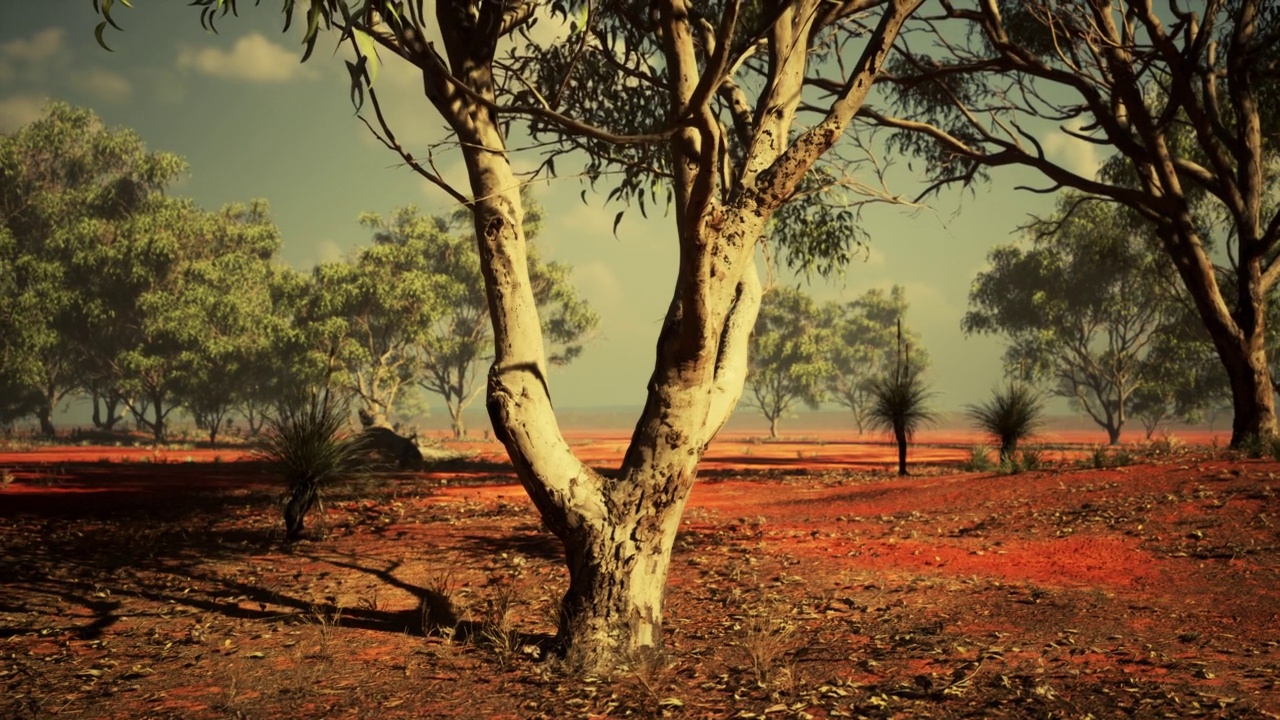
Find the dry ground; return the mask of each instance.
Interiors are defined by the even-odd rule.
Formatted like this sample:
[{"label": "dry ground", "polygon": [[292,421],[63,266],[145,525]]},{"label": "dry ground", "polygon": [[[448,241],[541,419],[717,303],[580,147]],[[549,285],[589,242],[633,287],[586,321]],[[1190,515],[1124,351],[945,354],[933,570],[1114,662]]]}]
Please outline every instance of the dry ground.
[{"label": "dry ground", "polygon": [[[113,448],[80,448],[0,455],[0,711],[0,718],[58,717],[111,718],[624,718],[1087,718],[1280,717],[1280,464],[1203,449],[1110,469],[1079,469],[1073,461],[1047,471],[1004,476],[933,465],[904,480],[885,473],[888,448],[825,443],[757,444],[728,440],[713,449],[677,540],[667,607],[667,655],[636,660],[613,678],[591,678],[539,659],[565,579],[557,548],[502,465],[484,459],[431,473],[385,476],[329,490],[321,522],[311,522],[312,539],[289,547],[280,543],[279,488],[259,467],[229,451],[134,452]],[[612,441],[596,438],[578,448],[603,460],[614,453]],[[965,454],[957,448],[934,448],[931,462],[953,462]]]}]

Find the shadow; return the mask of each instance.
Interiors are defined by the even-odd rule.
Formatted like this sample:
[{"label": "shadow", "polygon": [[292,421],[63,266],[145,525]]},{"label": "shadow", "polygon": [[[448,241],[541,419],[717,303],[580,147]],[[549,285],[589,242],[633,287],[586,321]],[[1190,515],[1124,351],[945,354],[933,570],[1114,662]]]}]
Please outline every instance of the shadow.
[{"label": "shadow", "polygon": [[457,547],[469,553],[487,557],[503,553],[516,554],[556,562],[564,561],[564,551],[562,543],[553,535],[545,530],[529,534],[496,536],[476,535],[456,535]]},{"label": "shadow", "polygon": [[[0,494],[0,638],[67,636],[83,640],[97,640],[122,621],[142,617],[184,617],[184,610],[244,621],[338,623],[343,627],[392,634],[443,634],[482,641],[494,628],[459,617],[446,593],[403,580],[398,562],[380,566],[358,557],[334,553],[320,541],[285,544],[279,502],[282,488],[257,461],[217,463],[65,463],[20,466],[20,478]],[[369,605],[338,607],[334,598],[319,602],[298,583],[259,581],[252,572],[242,577],[237,570],[282,555],[300,558],[307,571],[323,574],[325,566],[369,575],[380,584],[410,593],[418,601],[413,609],[390,609]],[[333,487],[325,495],[331,508],[355,498],[365,501],[432,492],[417,473],[397,473]],[[553,536],[532,533],[508,538],[465,537],[460,547],[475,563],[502,551],[557,559],[561,552]],[[551,638],[503,631],[506,640],[548,648]],[[346,516],[355,526],[368,522],[360,508]]]}]

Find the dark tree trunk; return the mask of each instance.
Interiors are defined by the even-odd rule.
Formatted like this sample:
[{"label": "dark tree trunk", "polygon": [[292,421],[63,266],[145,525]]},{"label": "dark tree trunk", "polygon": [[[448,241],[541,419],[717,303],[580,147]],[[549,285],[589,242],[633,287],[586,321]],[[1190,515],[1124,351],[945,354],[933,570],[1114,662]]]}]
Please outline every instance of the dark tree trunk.
[{"label": "dark tree trunk", "polygon": [[900,428],[895,428],[895,437],[898,449],[898,474],[905,477],[908,473],[907,468],[907,453],[908,439],[904,430]]},{"label": "dark tree trunk", "polygon": [[283,513],[286,529],[285,539],[288,543],[301,539],[304,528],[304,518],[316,501],[318,489],[316,483],[310,479],[295,483],[291,491]]},{"label": "dark tree trunk", "polygon": [[1117,445],[1120,443],[1121,433],[1121,429],[1119,426],[1111,425],[1106,428],[1108,433],[1109,441],[1109,445]]}]

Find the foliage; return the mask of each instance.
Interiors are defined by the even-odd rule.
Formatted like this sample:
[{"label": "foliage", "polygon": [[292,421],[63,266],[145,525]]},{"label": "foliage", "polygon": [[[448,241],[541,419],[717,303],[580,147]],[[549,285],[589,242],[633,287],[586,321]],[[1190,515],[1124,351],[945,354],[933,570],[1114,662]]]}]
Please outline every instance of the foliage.
[{"label": "foliage", "polygon": [[[1141,0],[1023,0],[1005,3],[953,2],[914,28],[920,40],[901,50],[890,65],[895,77],[889,110],[863,112],[869,123],[894,133],[889,146],[921,156],[930,182],[926,195],[952,184],[971,185],[993,167],[1022,166],[1039,174],[1052,192],[1065,188],[1092,199],[1118,204],[1133,212],[1154,234],[1208,335],[1231,384],[1235,414],[1233,443],[1251,433],[1274,434],[1277,430],[1274,393],[1265,367],[1269,362],[1263,315],[1280,275],[1275,259],[1280,242],[1280,203],[1275,202],[1280,170],[1276,129],[1280,127],[1280,76],[1273,71],[1280,54],[1280,8],[1264,0],[1209,3],[1200,14],[1188,14],[1173,0],[1161,9]],[[1113,148],[1116,155],[1101,166],[1085,162],[1097,147]]]},{"label": "foliage", "polygon": [[1167,261],[1155,254],[1152,242],[1134,216],[1110,206],[1069,195],[1060,203],[1057,215],[1032,227],[1032,248],[1026,251],[1016,245],[999,246],[989,254],[991,268],[977,275],[970,294],[970,310],[961,322],[966,333],[1001,333],[1011,340],[1005,355],[1006,369],[1024,379],[1048,379],[1051,394],[1069,399],[1108,433],[1111,443],[1117,443],[1130,413],[1132,394],[1149,385],[1166,360],[1153,350],[1165,331],[1182,312],[1166,273]]},{"label": "foliage", "polygon": [[765,293],[751,339],[748,359],[749,365],[746,386],[750,394],[744,404],[758,409],[770,423],[770,437],[776,438],[779,420],[788,415],[799,402],[815,409],[824,398],[827,382],[833,370],[830,360],[832,338],[819,309],[812,298],[797,288],[778,288]]},{"label": "foliage", "polygon": [[907,475],[906,459],[908,442],[920,429],[936,422],[936,414],[928,407],[933,394],[923,380],[922,369],[911,361],[909,346],[903,344],[899,325],[898,357],[894,370],[872,382],[873,403],[870,410],[869,420],[872,427],[876,427],[892,434],[898,446],[899,454],[899,475]]},{"label": "foliage", "polygon": [[1001,462],[1008,460],[1017,450],[1019,442],[1031,436],[1042,422],[1045,406],[1044,399],[1034,389],[1020,382],[1010,382],[1003,389],[998,387],[994,389],[990,400],[979,405],[967,405],[967,413],[981,429],[998,441]]},{"label": "foliage", "polygon": [[126,130],[107,130],[93,112],[54,101],[45,106],[41,117],[11,134],[0,134],[0,224],[6,231],[0,246],[0,262],[9,281],[0,287],[0,304],[11,308],[0,316],[0,335],[7,337],[0,375],[13,391],[9,414],[35,413],[45,434],[53,433],[52,412],[65,395],[91,382],[97,368],[85,361],[95,342],[86,306],[91,304],[69,269],[81,255],[95,251],[93,240],[78,232],[85,223],[113,222],[136,210],[186,168],[177,156],[148,152],[135,134]]},{"label": "foliage", "polygon": [[341,480],[355,477],[366,458],[366,448],[360,435],[346,432],[350,410],[348,403],[323,389],[292,398],[281,404],[277,414],[268,418],[266,428],[255,452],[286,484],[284,510],[287,541],[300,540],[306,514],[318,500],[322,486]]},{"label": "foliage", "polygon": [[996,463],[991,460],[991,449],[985,445],[976,445],[970,449],[970,458],[960,466],[965,472],[987,472],[997,467]]}]

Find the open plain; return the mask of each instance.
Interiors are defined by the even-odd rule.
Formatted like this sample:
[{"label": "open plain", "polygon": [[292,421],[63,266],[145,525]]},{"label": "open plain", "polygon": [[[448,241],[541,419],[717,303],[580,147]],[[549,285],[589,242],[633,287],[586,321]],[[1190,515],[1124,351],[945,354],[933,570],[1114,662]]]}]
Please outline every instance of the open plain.
[{"label": "open plain", "polygon": [[[710,448],[677,541],[668,592],[665,655],[637,659],[613,678],[584,677],[543,655],[566,578],[557,543],[545,532],[494,443],[462,443],[472,459],[418,473],[383,474],[328,489],[302,543],[282,544],[278,483],[240,449],[26,448],[0,454],[0,717],[162,718],[1090,718],[1280,718],[1280,464],[1208,446],[1135,445],[1096,463],[1091,446],[1058,444],[1040,470],[1011,474],[961,470],[974,438],[934,436],[913,452],[913,474],[905,479],[889,474],[890,446],[823,436],[779,443],[728,434]],[[578,453],[603,467],[616,463],[626,440],[620,432],[574,435]]]}]

